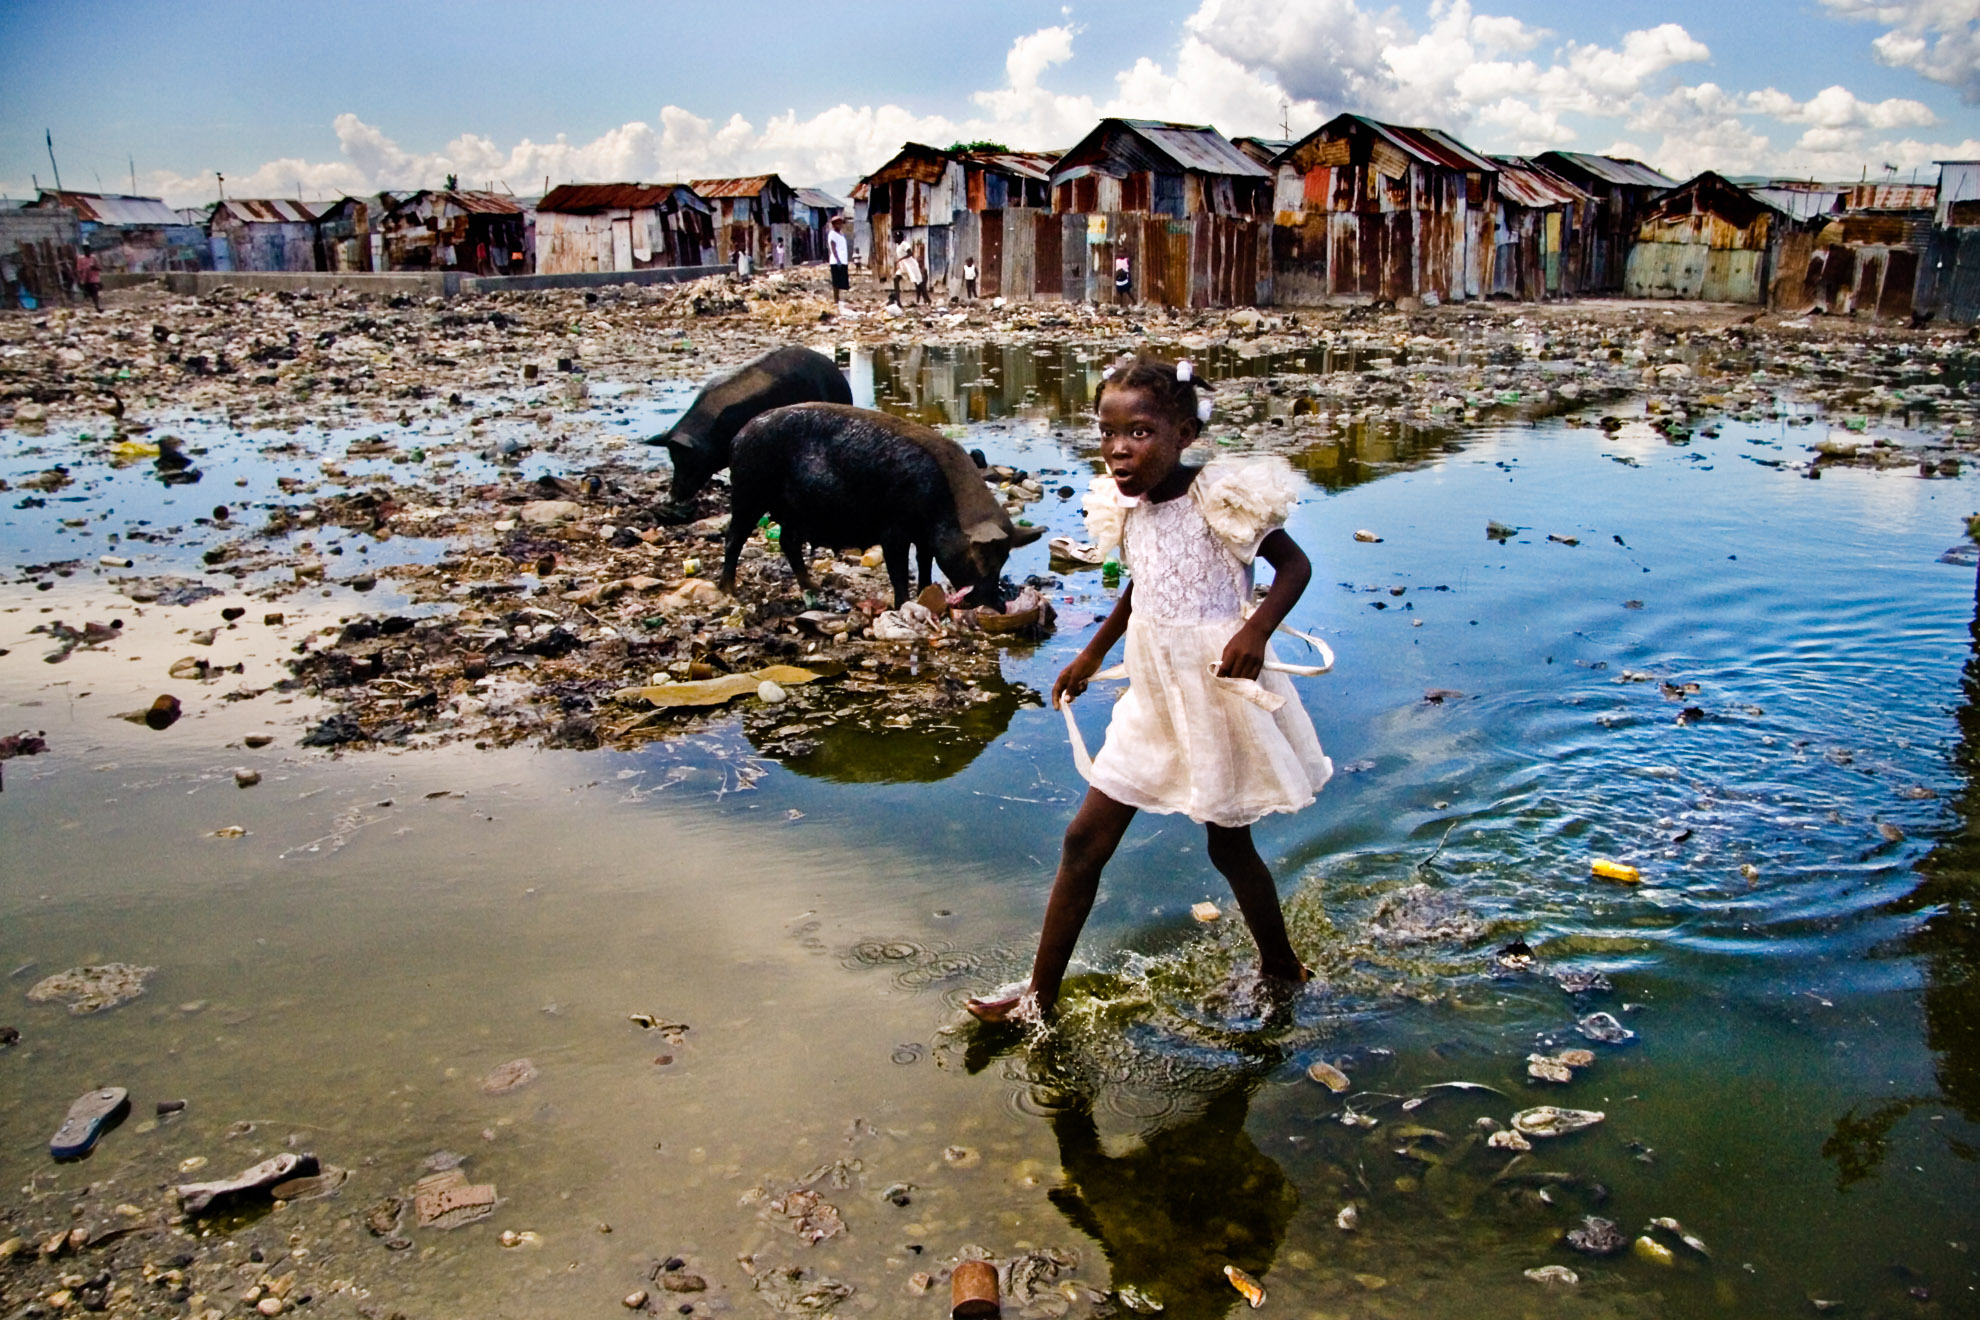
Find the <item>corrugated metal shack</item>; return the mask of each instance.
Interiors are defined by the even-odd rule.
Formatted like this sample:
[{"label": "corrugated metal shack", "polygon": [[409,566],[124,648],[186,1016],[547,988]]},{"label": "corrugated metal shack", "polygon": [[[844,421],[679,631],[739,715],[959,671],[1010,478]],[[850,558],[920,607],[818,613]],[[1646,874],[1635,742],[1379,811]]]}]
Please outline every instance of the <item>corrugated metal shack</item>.
[{"label": "corrugated metal shack", "polygon": [[878,282],[889,285],[900,244],[907,243],[935,286],[954,298],[963,292],[962,265],[969,258],[978,261],[981,296],[1032,297],[1036,289],[1028,255],[1035,250],[1034,230],[1046,215],[1050,197],[1049,176],[1055,153],[974,151],[954,152],[911,141],[854,189],[855,241]]},{"label": "corrugated metal shack", "polygon": [[790,258],[793,263],[824,262],[827,258],[827,237],[832,219],[845,211],[847,203],[817,188],[799,187],[793,193],[793,236],[789,246]]},{"label": "corrugated metal shack", "polygon": [[1491,158],[1500,168],[1494,234],[1495,249],[1491,294],[1529,301],[1578,293],[1579,248],[1586,243],[1596,207],[1595,199],[1558,174],[1525,157],[1499,156]]},{"label": "corrugated metal shack", "polygon": [[568,184],[555,187],[537,203],[534,245],[536,274],[631,271],[654,268],[711,264],[715,261],[714,207],[686,184],[612,183],[608,184]]},{"label": "corrugated metal shack", "polygon": [[1231,139],[1234,146],[1248,157],[1270,170],[1277,158],[1294,145],[1294,139],[1272,139],[1247,135]]},{"label": "corrugated metal shack", "polygon": [[393,270],[455,270],[484,275],[521,274],[529,269],[523,210],[515,198],[490,192],[452,189],[419,190],[392,208],[381,219],[386,267]]},{"label": "corrugated metal shack", "polygon": [[324,269],[338,272],[381,272],[389,269],[385,259],[383,217],[411,194],[387,192],[361,197],[347,195],[329,204],[319,214],[317,224],[319,238],[324,254]]},{"label": "corrugated metal shack", "polygon": [[1928,250],[1916,291],[1915,314],[1968,324],[1980,321],[1980,160],[1936,161],[1940,168],[1936,207]]},{"label": "corrugated metal shack", "polygon": [[1655,197],[1675,187],[1677,181],[1636,160],[1586,153],[1547,151],[1534,156],[1535,163],[1554,172],[1595,199],[1593,214],[1583,228],[1584,241],[1579,244],[1569,276],[1575,289],[1582,294],[1620,292],[1624,289],[1628,257],[1643,211]]},{"label": "corrugated metal shack", "polygon": [[33,206],[36,210],[57,207],[75,212],[79,223],[81,242],[89,245],[105,274],[200,270],[211,267],[206,233],[200,226],[186,224],[176,211],[157,198],[66,191],[42,190]]},{"label": "corrugated metal shack", "polygon": [[1114,260],[1125,255],[1130,262],[1130,300],[1179,307],[1262,305],[1272,301],[1271,173],[1209,126],[1109,117],[1059,159],[1050,176],[1057,227],[1035,226],[1032,264],[1037,292],[1047,295],[1055,282],[1060,295],[1070,301],[1114,301]]},{"label": "corrugated metal shack", "polygon": [[775,173],[735,178],[691,180],[690,187],[714,206],[717,262],[733,265],[737,250],[749,252],[753,264],[760,269],[768,262],[774,240],[782,238],[790,249],[794,190]]},{"label": "corrugated metal shack", "polygon": [[1415,296],[1428,301],[1480,298],[1493,289],[1499,166],[1440,131],[1385,124],[1363,116],[1344,113],[1303,138],[1277,158],[1272,260],[1275,290],[1281,305],[1308,305],[1343,299],[1389,301]]},{"label": "corrugated metal shack", "polygon": [[207,230],[212,252],[212,268],[217,271],[249,271],[306,272],[324,269],[317,228],[317,208],[297,199],[221,199],[207,219]]},{"label": "corrugated metal shack", "polygon": [[77,213],[63,207],[34,207],[11,203],[0,205],[0,307],[26,306],[21,294],[41,306],[73,300],[73,265],[80,234]]},{"label": "corrugated metal shack", "polygon": [[1646,210],[1638,224],[1635,244],[1629,249],[1624,290],[1631,297],[1701,299],[1710,301],[1764,304],[1769,300],[1774,248],[1794,227],[1791,217],[1709,170],[1658,198]]},{"label": "corrugated metal shack", "polygon": [[[1806,206],[1806,223],[1785,234],[1779,242],[1773,306],[1784,310],[1818,309],[1829,314],[1869,316],[1881,320],[1906,320],[1912,316],[1916,286],[1931,238],[1936,189],[1925,185],[1864,184],[1807,189],[1807,196],[1834,198],[1827,210]],[[1764,201],[1793,196],[1793,190],[1772,185],[1752,191]]]}]

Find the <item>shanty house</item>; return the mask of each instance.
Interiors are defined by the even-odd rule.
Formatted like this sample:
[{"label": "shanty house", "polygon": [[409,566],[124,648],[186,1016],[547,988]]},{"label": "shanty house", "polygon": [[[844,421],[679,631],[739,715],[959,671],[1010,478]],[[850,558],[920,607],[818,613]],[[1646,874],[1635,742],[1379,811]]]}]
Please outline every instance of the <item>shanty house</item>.
[{"label": "shanty house", "polygon": [[984,296],[1032,297],[1036,280],[1030,261],[1034,228],[1050,207],[1049,176],[1054,154],[987,150],[952,151],[910,142],[854,189],[855,241],[881,283],[890,282],[895,257],[905,242],[926,270],[931,284],[956,297],[963,292],[963,262],[974,259],[979,266],[979,293]]},{"label": "shanty house", "polygon": [[564,184],[553,189],[536,204],[535,271],[541,274],[614,271],[711,264],[715,261],[714,207],[685,184]]},{"label": "shanty house", "polygon": [[1533,158],[1534,162],[1558,175],[1595,199],[1593,213],[1584,228],[1586,241],[1579,246],[1571,273],[1575,288],[1582,293],[1620,292],[1624,286],[1628,256],[1640,217],[1652,199],[1676,186],[1676,181],[1641,162],[1630,159],[1585,153],[1546,151]]},{"label": "shanty house", "polygon": [[733,264],[738,249],[748,252],[759,269],[768,262],[774,241],[780,238],[790,247],[794,190],[775,173],[737,178],[693,180],[689,186],[714,207],[717,262]]},{"label": "shanty house", "polygon": [[[1828,209],[1809,208],[1808,224],[1794,228],[1780,243],[1772,306],[1793,310],[1816,308],[1830,314],[1859,315],[1885,320],[1910,319],[1921,270],[1931,239],[1937,190],[1932,186],[1865,183],[1821,189],[1817,196],[1834,196]],[[1751,190],[1758,198],[1777,205],[1776,198],[1794,199],[1792,191],[1773,186]]]},{"label": "shanty house", "polygon": [[1411,295],[1429,301],[1481,298],[1493,289],[1499,166],[1439,130],[1392,125],[1344,113],[1296,143],[1275,161],[1274,281],[1280,304],[1308,304],[1340,299],[1393,301]]},{"label": "shanty house", "polygon": [[65,208],[74,212],[78,218],[81,244],[90,246],[105,274],[199,270],[211,266],[206,234],[200,226],[186,223],[176,211],[157,198],[66,191],[41,190],[34,208]]},{"label": "shanty house", "polygon": [[1980,160],[1939,161],[1940,173],[1930,244],[1917,290],[1914,314],[1969,324],[1980,321]]},{"label": "shanty house", "polygon": [[792,222],[793,228],[789,248],[791,263],[822,262],[828,260],[827,237],[832,219],[845,212],[846,202],[816,188],[800,187],[793,190]]},{"label": "shanty house", "polygon": [[1063,270],[1058,283],[1064,298],[1075,301],[1114,301],[1114,263],[1127,257],[1131,300],[1181,307],[1253,305],[1271,300],[1270,238],[1271,173],[1211,127],[1158,121],[1108,118],[1059,159],[1051,172],[1054,208],[1061,218],[1059,252],[1049,253],[1041,232],[1034,265],[1042,288],[1055,264]]},{"label": "shanty house", "polygon": [[0,202],[0,306],[29,308],[65,301],[71,297],[73,266],[79,238],[79,225],[76,213],[64,207],[34,207],[12,202]]},{"label": "shanty house", "polygon": [[528,269],[524,210],[515,198],[491,192],[451,189],[419,189],[393,207],[382,217],[385,259],[389,270],[454,270],[481,275],[523,274]]},{"label": "shanty house", "polygon": [[1499,169],[1491,295],[1530,301],[1578,293],[1576,258],[1594,212],[1594,198],[1562,177],[1527,157],[1492,156]]},{"label": "shanty house", "polygon": [[381,272],[389,269],[385,255],[383,222],[385,215],[412,194],[383,192],[362,197],[347,195],[325,206],[318,215],[317,228],[324,255],[324,269],[337,272]]},{"label": "shanty house", "polygon": [[1643,213],[1627,260],[1624,290],[1631,297],[1699,299],[1711,301],[1765,304],[1768,299],[1775,247],[1795,226],[1791,217],[1709,170],[1654,200]]},{"label": "shanty house", "polygon": [[1248,135],[1231,139],[1232,143],[1244,154],[1269,170],[1276,158],[1295,144],[1293,139],[1272,139]]},{"label": "shanty house", "polygon": [[226,198],[217,203],[206,223],[215,271],[309,272],[324,268],[319,249],[316,208],[300,200]]}]

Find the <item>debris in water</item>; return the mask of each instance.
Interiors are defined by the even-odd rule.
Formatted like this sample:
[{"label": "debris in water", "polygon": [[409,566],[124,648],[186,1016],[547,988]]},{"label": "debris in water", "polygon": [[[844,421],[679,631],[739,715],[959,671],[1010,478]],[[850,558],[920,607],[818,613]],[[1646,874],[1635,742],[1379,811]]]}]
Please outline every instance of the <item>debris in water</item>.
[{"label": "debris in water", "polygon": [[1539,1054],[1528,1054],[1527,1059],[1527,1073],[1532,1079],[1559,1084],[1566,1084],[1573,1080],[1573,1069],[1561,1058]]},{"label": "debris in water", "polygon": [[1711,1254],[1702,1240],[1686,1231],[1678,1220],[1670,1217],[1659,1217],[1651,1220],[1651,1226],[1675,1234],[1689,1248],[1708,1258]]},{"label": "debris in water", "polygon": [[1116,1290],[1115,1295],[1122,1304],[1135,1311],[1147,1314],[1158,1313],[1165,1309],[1163,1303],[1129,1284]]},{"label": "debris in water", "polygon": [[1358,1209],[1352,1202],[1341,1208],[1337,1213],[1335,1220],[1336,1228],[1345,1232],[1353,1232],[1358,1230],[1360,1223],[1360,1218]]},{"label": "debris in water", "polygon": [[521,1088],[537,1078],[540,1074],[528,1058],[519,1058],[498,1066],[482,1079],[480,1086],[485,1093],[493,1095],[507,1094]]},{"label": "debris in water", "polygon": [[1606,1012],[1597,1012],[1582,1018],[1577,1022],[1577,1028],[1587,1039],[1606,1044],[1622,1044],[1634,1040],[1636,1033],[1622,1026],[1613,1015]]},{"label": "debris in water", "polygon": [[998,1275],[995,1266],[985,1260],[961,1260],[954,1267],[951,1280],[951,1314],[954,1320],[977,1320],[998,1314],[1000,1308]]},{"label": "debris in water", "polygon": [[1520,1111],[1513,1116],[1512,1123],[1516,1130],[1530,1137],[1553,1137],[1580,1130],[1604,1121],[1607,1115],[1600,1111],[1587,1111],[1543,1105]]},{"label": "debris in water", "polygon": [[112,963],[69,969],[42,979],[26,992],[30,1002],[43,1003],[53,1001],[67,1002],[73,1015],[86,1015],[110,1009],[139,997],[144,992],[146,979],[157,969],[120,963]]},{"label": "debris in water", "polygon": [[414,1185],[412,1198],[417,1226],[449,1230],[486,1218],[494,1212],[498,1200],[496,1187],[492,1184],[470,1185],[463,1169],[455,1168],[427,1175]]},{"label": "debris in water", "polygon": [[1566,1239],[1571,1248],[1586,1254],[1601,1256],[1615,1255],[1627,1248],[1630,1241],[1616,1229],[1614,1222],[1595,1216],[1584,1217],[1583,1226],[1567,1232]]},{"label": "debris in water", "polygon": [[1591,873],[1596,877],[1629,884],[1639,883],[1641,878],[1640,873],[1636,867],[1602,858],[1596,858],[1591,863]]},{"label": "debris in water", "polygon": [[1675,1266],[1675,1257],[1669,1248],[1646,1235],[1637,1237],[1632,1247],[1633,1253],[1638,1257],[1652,1263],[1667,1267]]},{"label": "debris in water", "polygon": [[1307,1068],[1307,1075],[1313,1080],[1324,1085],[1331,1091],[1338,1093],[1347,1090],[1351,1083],[1349,1077],[1338,1068],[1324,1061],[1316,1061]]},{"label": "debris in water", "polygon": [[1569,970],[1555,972],[1555,980],[1562,990],[1571,995],[1607,993],[1613,991],[1613,985],[1605,974],[1599,971]]},{"label": "debris in water", "polygon": [[321,1171],[314,1154],[285,1152],[255,1164],[228,1179],[204,1183],[178,1185],[175,1192],[185,1213],[194,1215],[204,1213],[215,1201],[229,1199],[244,1193],[267,1191],[276,1185],[293,1179],[313,1177]]},{"label": "debris in water", "polygon": [[1531,1141],[1516,1130],[1507,1129],[1492,1132],[1486,1140],[1489,1148],[1511,1150],[1517,1152],[1527,1152],[1533,1149]]},{"label": "debris in water", "polygon": [[1579,1284],[1579,1276],[1572,1270],[1562,1265],[1548,1265],[1525,1270],[1522,1275],[1529,1280],[1547,1287],[1571,1287]]},{"label": "debris in water", "polygon": [[1215,922],[1221,918],[1221,911],[1214,902],[1205,901],[1193,904],[1191,908],[1191,915],[1196,921],[1204,923]]},{"label": "debris in water", "polygon": [[1225,1265],[1222,1272],[1236,1290],[1244,1297],[1252,1309],[1261,1308],[1266,1299],[1266,1292],[1258,1282],[1243,1270],[1234,1265]]},{"label": "debris in water", "polygon": [[1384,539],[1371,530],[1360,529],[1353,532],[1353,538],[1356,542],[1365,543],[1381,543]]}]

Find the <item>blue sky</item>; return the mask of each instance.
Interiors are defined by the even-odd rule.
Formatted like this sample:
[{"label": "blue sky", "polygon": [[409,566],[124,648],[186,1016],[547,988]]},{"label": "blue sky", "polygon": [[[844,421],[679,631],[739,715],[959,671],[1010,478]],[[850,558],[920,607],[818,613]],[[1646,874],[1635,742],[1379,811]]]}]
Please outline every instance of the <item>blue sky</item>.
[{"label": "blue sky", "polygon": [[1275,133],[1283,112],[1298,135],[1343,109],[1445,128],[1485,151],[1621,150],[1682,176],[1700,169],[1852,179],[1892,162],[1903,179],[1936,156],[1980,157],[1980,0],[1758,0],[1746,4],[1629,0],[1597,6],[1554,0],[1451,0],[1383,6],[1373,0],[1150,0],[1129,4],[756,3],[728,11],[701,5],[608,3],[412,5],[0,0],[0,190],[17,197],[51,176],[41,131],[52,128],[66,186],[117,191],[159,192],[180,205],[212,199],[217,168],[232,195],[319,195],[439,182],[445,172],[531,194],[549,180],[695,178],[776,168],[795,182],[845,186],[910,138],[994,137],[1020,147],[1068,146],[1102,113],[1214,123],[1227,133]]}]

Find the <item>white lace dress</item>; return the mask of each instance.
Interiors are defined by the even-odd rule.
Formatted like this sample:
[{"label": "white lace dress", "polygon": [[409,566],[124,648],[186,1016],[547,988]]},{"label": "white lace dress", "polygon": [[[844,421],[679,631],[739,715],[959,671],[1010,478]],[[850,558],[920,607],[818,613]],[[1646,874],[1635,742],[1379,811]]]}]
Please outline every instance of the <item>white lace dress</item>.
[{"label": "white lace dress", "polygon": [[1159,813],[1184,813],[1197,822],[1240,827],[1273,812],[1295,811],[1311,802],[1333,771],[1288,676],[1267,670],[1257,682],[1287,700],[1273,713],[1229,691],[1213,673],[1253,591],[1252,562],[1261,541],[1284,522],[1297,488],[1283,461],[1268,461],[1207,464],[1185,495],[1159,504],[1120,495],[1112,478],[1096,477],[1084,501],[1089,538],[1103,550],[1119,546],[1133,582],[1133,608],[1124,642],[1130,686],[1114,708],[1103,748],[1093,759],[1090,783],[1116,801]]}]

